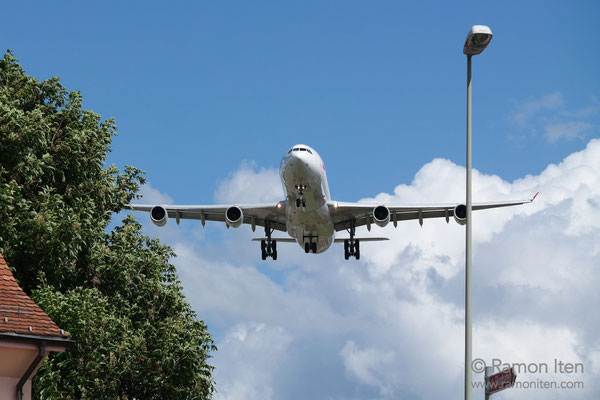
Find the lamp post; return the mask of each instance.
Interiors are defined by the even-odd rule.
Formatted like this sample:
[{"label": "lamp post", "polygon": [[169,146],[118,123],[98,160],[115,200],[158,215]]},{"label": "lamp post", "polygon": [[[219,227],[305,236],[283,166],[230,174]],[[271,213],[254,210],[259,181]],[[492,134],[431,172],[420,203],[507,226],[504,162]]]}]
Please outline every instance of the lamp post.
[{"label": "lamp post", "polygon": [[472,199],[471,184],[472,168],[471,161],[472,157],[471,134],[471,57],[483,52],[492,39],[492,33],[489,27],[481,25],[474,25],[469,32],[466,38],[463,52],[467,57],[467,131],[466,164],[466,260],[465,283],[465,365],[464,388],[464,396],[465,400],[472,400],[472,372],[471,368],[472,358],[472,330],[471,287],[472,251]]}]

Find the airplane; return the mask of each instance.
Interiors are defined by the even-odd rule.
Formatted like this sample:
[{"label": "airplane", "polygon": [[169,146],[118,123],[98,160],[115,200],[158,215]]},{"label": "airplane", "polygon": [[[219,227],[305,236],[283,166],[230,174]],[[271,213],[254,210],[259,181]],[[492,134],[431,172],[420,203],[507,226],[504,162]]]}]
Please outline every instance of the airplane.
[{"label": "airplane", "polygon": [[[356,227],[366,226],[369,232],[373,224],[383,228],[391,222],[396,228],[399,221],[418,220],[421,227],[425,218],[445,218],[447,224],[451,216],[460,225],[466,225],[466,205],[458,203],[442,204],[372,204],[332,201],[330,194],[324,162],[317,152],[309,146],[298,144],[289,149],[282,159],[280,166],[280,176],[286,199],[273,204],[189,205],[148,205],[134,204],[130,206],[133,210],[149,212],[151,221],[158,226],[164,226],[169,218],[174,218],[178,225],[181,219],[199,219],[204,227],[206,221],[217,221],[224,222],[228,228],[237,228],[244,224],[249,224],[254,232],[257,226],[264,227],[265,237],[253,239],[261,242],[261,257],[263,261],[268,257],[277,260],[277,242],[296,242],[304,249],[305,253],[323,253],[334,243],[344,243],[344,256],[347,261],[351,257],[360,259],[360,242],[388,240],[387,238],[366,237],[362,238],[356,237]],[[530,203],[535,199],[537,193],[531,199],[499,202],[473,203],[472,210],[478,210],[519,205]],[[287,232],[290,237],[272,238],[273,231]],[[336,238],[335,233],[346,230],[350,238]]]}]

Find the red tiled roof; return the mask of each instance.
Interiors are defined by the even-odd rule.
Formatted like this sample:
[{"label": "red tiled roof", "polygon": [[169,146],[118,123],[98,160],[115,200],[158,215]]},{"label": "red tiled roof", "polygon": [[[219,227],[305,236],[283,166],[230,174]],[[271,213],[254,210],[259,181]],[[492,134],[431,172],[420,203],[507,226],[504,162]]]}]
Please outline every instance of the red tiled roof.
[{"label": "red tiled roof", "polygon": [[19,286],[1,254],[0,255],[0,333],[12,333],[36,336],[45,336],[61,338],[69,338],[49,317]]}]

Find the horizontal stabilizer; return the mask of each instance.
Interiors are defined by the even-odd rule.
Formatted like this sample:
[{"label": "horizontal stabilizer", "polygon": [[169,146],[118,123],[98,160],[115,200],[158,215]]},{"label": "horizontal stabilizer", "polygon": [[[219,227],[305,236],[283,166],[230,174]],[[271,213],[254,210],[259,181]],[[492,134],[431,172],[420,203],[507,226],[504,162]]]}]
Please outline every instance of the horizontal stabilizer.
[{"label": "horizontal stabilizer", "polygon": [[[296,239],[290,238],[271,238],[272,241],[275,241],[281,243],[296,243]],[[258,241],[267,240],[266,236],[265,238],[253,238],[252,241]]]},{"label": "horizontal stabilizer", "polygon": [[[362,238],[355,238],[355,240],[358,240],[362,242],[369,242],[384,241],[389,240],[389,238],[379,237],[366,237]],[[297,243],[296,239],[292,238],[271,238],[271,240],[281,243]],[[336,243],[342,243],[347,239],[341,238],[337,238],[333,240]],[[253,238],[252,241],[258,241],[267,240],[266,236],[265,238]]]},{"label": "horizontal stabilizer", "polygon": [[[389,240],[389,238],[379,237],[371,237],[359,238],[355,237],[354,240],[357,240],[361,242],[367,242],[384,241]],[[337,238],[333,241],[336,243],[342,243],[346,240],[350,240],[348,239],[341,238]]]}]

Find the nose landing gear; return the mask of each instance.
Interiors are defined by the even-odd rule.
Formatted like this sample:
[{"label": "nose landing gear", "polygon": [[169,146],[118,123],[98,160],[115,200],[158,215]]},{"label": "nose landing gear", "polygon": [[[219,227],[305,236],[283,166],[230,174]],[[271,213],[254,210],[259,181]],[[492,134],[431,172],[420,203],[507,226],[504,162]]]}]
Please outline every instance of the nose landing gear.
[{"label": "nose landing gear", "polygon": [[305,185],[296,185],[295,187],[298,192],[298,196],[296,200],[296,206],[297,208],[306,207],[306,202],[304,198],[303,199],[303,194],[304,190],[308,187]]}]

